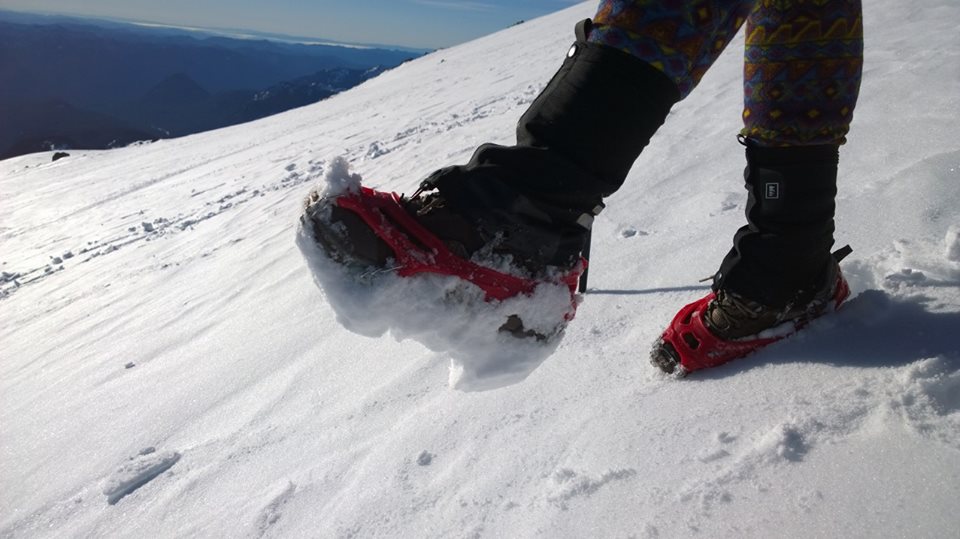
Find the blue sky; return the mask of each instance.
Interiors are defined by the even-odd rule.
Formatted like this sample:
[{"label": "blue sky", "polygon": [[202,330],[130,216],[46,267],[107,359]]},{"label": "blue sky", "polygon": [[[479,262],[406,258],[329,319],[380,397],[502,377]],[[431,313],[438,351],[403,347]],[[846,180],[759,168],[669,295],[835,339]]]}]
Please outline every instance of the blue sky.
[{"label": "blue sky", "polygon": [[0,8],[18,10],[104,17],[196,27],[245,29],[350,42],[387,44],[428,48],[451,46],[506,27],[521,19],[527,20],[568,7],[581,0],[266,0],[0,0]]}]

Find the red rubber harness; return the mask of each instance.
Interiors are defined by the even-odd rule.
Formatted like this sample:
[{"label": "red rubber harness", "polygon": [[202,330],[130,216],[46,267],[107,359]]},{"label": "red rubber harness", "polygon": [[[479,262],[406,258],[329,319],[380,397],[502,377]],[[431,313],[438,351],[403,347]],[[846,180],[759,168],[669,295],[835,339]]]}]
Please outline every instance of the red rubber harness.
[{"label": "red rubber harness", "polygon": [[[398,266],[394,269],[398,275],[405,277],[423,273],[429,273],[459,277],[474,284],[483,290],[487,301],[507,299],[519,295],[530,295],[543,281],[514,276],[482,266],[453,254],[442,241],[413,218],[402,205],[400,194],[379,192],[362,186],[358,192],[344,194],[336,198],[336,204],[355,213],[393,250]],[[565,317],[568,321],[573,318],[576,307],[575,295],[580,276],[586,267],[587,261],[581,257],[580,262],[568,273],[555,280],[565,284],[570,288],[572,308]]]},{"label": "red rubber harness", "polygon": [[[714,335],[705,325],[704,316],[707,307],[716,297],[712,292],[705,297],[682,308],[665,331],[661,339],[671,344],[679,356],[683,370],[689,372],[714,367],[747,355],[759,349],[790,336],[809,323],[809,319],[798,320],[792,329],[774,337],[736,340],[732,341],[722,339]],[[838,279],[833,301],[835,309],[840,307],[850,294],[849,286],[842,274],[838,272]]]}]

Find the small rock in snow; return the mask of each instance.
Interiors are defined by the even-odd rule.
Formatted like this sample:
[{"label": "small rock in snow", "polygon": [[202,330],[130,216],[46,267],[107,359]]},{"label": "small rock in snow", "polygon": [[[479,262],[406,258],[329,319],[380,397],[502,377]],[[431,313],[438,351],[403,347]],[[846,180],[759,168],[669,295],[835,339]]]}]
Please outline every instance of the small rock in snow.
[{"label": "small rock in snow", "polygon": [[636,228],[631,226],[629,226],[621,231],[621,236],[624,238],[628,238],[648,236],[650,235],[650,233]]},{"label": "small rock in snow", "polygon": [[417,459],[417,464],[421,466],[427,466],[431,464],[434,456],[426,450],[420,453]]},{"label": "small rock in snow", "polygon": [[156,448],[152,446],[151,446],[143,448],[139,451],[139,455],[141,456],[145,456],[156,452]]},{"label": "small rock in snow", "polygon": [[56,256],[52,257],[52,264],[60,264],[63,262],[62,258],[58,257],[59,256]]},{"label": "small rock in snow", "polygon": [[62,255],[62,259],[66,260],[74,257],[74,253],[73,255],[72,251],[67,251]]},{"label": "small rock in snow", "polygon": [[374,159],[387,154],[390,150],[386,148],[381,147],[378,142],[375,141],[370,144],[366,153],[366,158]]}]

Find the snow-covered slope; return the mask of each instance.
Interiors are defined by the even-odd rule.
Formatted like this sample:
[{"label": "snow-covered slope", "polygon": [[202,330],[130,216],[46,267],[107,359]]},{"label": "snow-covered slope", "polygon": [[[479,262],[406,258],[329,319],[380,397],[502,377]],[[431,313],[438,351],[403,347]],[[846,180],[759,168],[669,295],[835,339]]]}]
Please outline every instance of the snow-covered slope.
[{"label": "snow-covered slope", "polygon": [[845,267],[857,295],[840,314],[817,322],[809,331],[750,358],[679,381],[660,377],[647,363],[647,349],[679,306],[704,293],[698,279],[713,272],[743,216],[742,152],[734,137],[739,125],[739,39],[689,99],[678,105],[599,220],[595,231],[590,291],[557,351],[520,382],[487,391],[461,392],[447,385],[449,358],[411,341],[365,338],[345,331],[313,283],[293,240],[301,200],[340,154],[373,186],[409,192],[430,170],[461,161],[482,141],[511,142],[513,123],[560,63],[577,20],[592,14],[591,2],[404,65],[326,102],[246,125],[109,152],[80,152],[51,164],[49,153],[0,162],[0,453],[0,535],[7,537],[260,537],[683,537],[955,537],[960,524],[960,186],[960,10],[954,0],[866,1],[867,58],[862,96],[849,144],[842,150],[838,237],[856,250]]}]

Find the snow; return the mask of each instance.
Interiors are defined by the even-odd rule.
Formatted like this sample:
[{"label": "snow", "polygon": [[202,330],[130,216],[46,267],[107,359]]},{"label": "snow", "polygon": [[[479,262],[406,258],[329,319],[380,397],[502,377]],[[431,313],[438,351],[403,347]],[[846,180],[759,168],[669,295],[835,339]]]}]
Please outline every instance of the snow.
[{"label": "snow", "polygon": [[[954,537],[960,526],[960,344],[960,263],[956,257],[960,212],[960,72],[959,11],[952,0],[867,2],[865,78],[850,141],[841,151],[838,240],[855,248],[843,265],[855,295],[844,309],[757,355],[677,381],[647,365],[648,348],[680,306],[706,293],[699,279],[713,272],[743,218],[742,149],[734,139],[739,123],[741,35],[689,99],[678,105],[595,224],[590,288],[562,340],[547,358],[500,342],[464,348],[353,334],[316,286],[295,239],[303,198],[338,167],[338,155],[372,187],[410,193],[431,170],[466,160],[480,142],[511,143],[514,122],[561,63],[576,21],[593,13],[591,2],[416,60],[316,105],[219,131],[109,151],[77,151],[53,163],[50,152],[0,161],[0,535],[7,537],[181,537],[185,536],[380,537]],[[449,321],[425,312],[410,320],[407,336],[448,335]],[[513,352],[516,364],[493,361]],[[478,336],[463,328],[462,343]]]},{"label": "snow", "polygon": [[947,259],[953,262],[960,262],[960,225],[951,225],[946,234],[944,239],[945,251],[945,255]]},{"label": "snow", "polygon": [[348,160],[342,156],[337,156],[331,163],[324,180],[324,187],[322,195],[326,197],[334,197],[348,193],[354,193],[359,192],[362,178],[359,174],[351,173]]},{"label": "snow", "polygon": [[103,490],[109,504],[114,505],[123,498],[156,478],[174,466],[181,457],[180,453],[172,452],[156,453],[156,449],[151,447],[142,449],[136,457],[131,457],[130,461],[121,465],[108,480]]},{"label": "snow", "polygon": [[543,345],[534,339],[519,340],[498,330],[511,315],[518,315],[524,322],[524,328],[545,335],[553,335],[571,308],[571,293],[565,284],[542,283],[531,295],[515,297],[501,302],[484,303],[482,290],[455,277],[430,275],[415,279],[401,278],[394,273],[381,271],[357,274],[331,261],[314,242],[312,235],[300,226],[297,232],[297,244],[307,262],[316,283],[323,291],[340,324],[352,332],[369,337],[379,337],[388,332],[398,340],[412,339],[432,350],[450,357],[449,386],[466,391],[487,390],[520,382],[538,367],[558,347],[559,338]]}]

